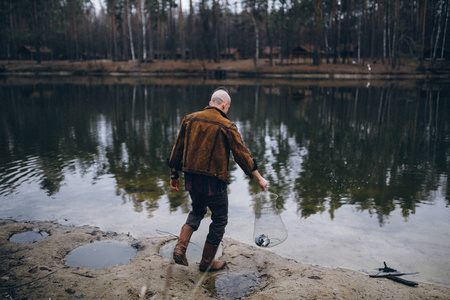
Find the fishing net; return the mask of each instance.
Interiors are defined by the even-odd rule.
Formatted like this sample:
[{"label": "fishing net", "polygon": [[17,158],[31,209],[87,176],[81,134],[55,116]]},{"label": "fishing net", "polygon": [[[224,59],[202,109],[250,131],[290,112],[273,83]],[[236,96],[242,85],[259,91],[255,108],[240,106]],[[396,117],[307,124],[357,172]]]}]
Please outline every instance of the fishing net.
[{"label": "fishing net", "polygon": [[270,192],[261,192],[256,196],[255,217],[253,237],[256,244],[261,247],[273,247],[285,241],[288,235],[284,224],[279,213],[275,208],[278,195]]}]

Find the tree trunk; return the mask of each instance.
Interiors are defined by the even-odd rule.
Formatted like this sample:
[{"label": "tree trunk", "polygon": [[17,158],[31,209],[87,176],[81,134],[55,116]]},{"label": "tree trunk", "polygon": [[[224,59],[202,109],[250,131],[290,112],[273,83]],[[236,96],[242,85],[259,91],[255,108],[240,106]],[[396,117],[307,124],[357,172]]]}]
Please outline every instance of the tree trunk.
[{"label": "tree trunk", "polygon": [[[9,24],[11,35],[14,36],[15,34],[13,18],[13,5],[12,1],[10,1],[9,6],[10,11],[9,12]],[[7,58],[10,59],[12,58],[11,52],[11,48],[15,49],[16,48],[12,45],[13,41],[13,40],[10,35],[8,35],[7,40]]]},{"label": "tree trunk", "polygon": [[112,31],[113,49],[113,59],[117,59],[118,57],[118,49],[117,38],[117,34],[116,17],[115,4],[114,0],[111,0],[111,21]]},{"label": "tree trunk", "polygon": [[422,54],[421,58],[423,62],[424,57],[425,47],[425,38],[426,20],[426,16],[427,4],[427,0],[425,0],[424,5],[423,11],[422,28]]},{"label": "tree trunk", "polygon": [[149,9],[148,12],[149,27],[148,36],[149,43],[148,48],[148,55],[147,55],[150,60],[153,60],[154,57],[153,52],[153,35],[152,24],[152,20],[151,9]]},{"label": "tree trunk", "polygon": [[314,35],[314,44],[313,61],[313,65],[318,66],[320,65],[320,45],[321,27],[320,23],[321,19],[321,15],[320,0],[315,0],[315,18],[314,16],[315,22],[314,27],[313,29],[315,34]]},{"label": "tree trunk", "polygon": [[40,53],[41,47],[41,33],[38,12],[36,0],[34,0],[33,3],[34,26],[34,37],[35,41],[36,55],[35,59],[37,60],[37,64],[41,64],[41,51]]},{"label": "tree trunk", "polygon": [[159,43],[159,55],[158,53],[159,59],[164,59],[165,57],[165,52],[163,51],[165,47],[164,48],[165,44],[164,38],[165,36],[165,28],[163,23],[161,19],[161,13],[159,13],[158,16],[158,31],[159,35],[158,39]]},{"label": "tree trunk", "polygon": [[269,60],[270,66],[273,66],[273,57],[272,53],[273,45],[272,34],[270,28],[269,13],[269,9],[267,5],[265,13],[266,23],[266,31],[268,43],[268,45],[270,49]]},{"label": "tree trunk", "polygon": [[[230,30],[230,26],[229,19],[230,19],[229,8],[228,10],[229,5],[228,0],[225,0],[224,8],[225,12],[225,16],[224,20],[225,20],[223,29],[222,30],[224,34],[224,38],[225,50],[226,48],[228,52],[229,51],[231,50],[230,36],[232,36],[229,34]],[[269,32],[267,33],[269,42],[270,44],[270,39]]]},{"label": "tree trunk", "polygon": [[140,11],[141,19],[142,37],[142,45],[143,61],[146,61],[147,57],[146,40],[147,39],[146,34],[146,27],[145,8],[145,0],[140,0]]},{"label": "tree trunk", "polygon": [[212,19],[214,39],[213,37],[214,43],[214,53],[213,57],[215,62],[219,62],[220,58],[219,43],[219,9],[219,5],[218,1],[214,0],[213,0],[212,9],[212,13],[213,21]]},{"label": "tree trunk", "polygon": [[[417,40],[420,30],[419,31],[420,17],[420,8],[422,4],[423,3],[417,3],[414,11],[414,7],[411,8],[412,12],[411,12],[412,14],[415,10],[415,19],[414,28],[415,26],[413,37],[414,40]],[[415,2],[414,0],[411,0],[411,5],[413,6]]]},{"label": "tree trunk", "polygon": [[444,57],[444,52],[446,39],[447,31],[448,21],[450,13],[450,5],[447,1],[446,9],[447,15],[446,13],[446,18],[445,22],[443,38],[441,52],[441,59],[445,58]]},{"label": "tree trunk", "polygon": [[257,25],[256,19],[254,15],[254,11],[255,9],[253,6],[251,9],[250,15],[251,13],[251,19],[254,27],[255,39],[255,55],[254,60],[255,66],[258,70],[259,66],[259,45],[260,41],[259,34],[259,29]]},{"label": "tree trunk", "polygon": [[188,26],[191,36],[191,38],[189,38],[188,46],[189,48],[189,61],[192,61],[194,54],[194,41],[193,36],[195,36],[194,27],[194,10],[192,0],[189,0],[189,15]]},{"label": "tree trunk", "polygon": [[347,58],[348,61],[348,56],[349,51],[348,50],[349,38],[349,34],[351,34],[350,30],[351,26],[350,25],[351,5],[351,0],[347,0],[347,7],[346,11],[345,18],[346,33],[343,38],[343,45],[345,53],[344,54],[346,55],[342,55],[342,63],[345,63]]},{"label": "tree trunk", "polygon": [[442,12],[443,4],[443,0],[440,1],[439,17],[437,23],[437,31],[435,43],[433,51],[433,62],[435,62],[437,49],[441,30],[441,22]]},{"label": "tree trunk", "polygon": [[179,30],[180,48],[182,62],[186,60],[185,49],[184,28],[184,21],[182,7],[182,0],[180,0],[179,3],[179,19],[178,17],[179,23]]},{"label": "tree trunk", "polygon": [[[358,38],[361,38],[361,33],[368,35],[367,15],[367,1],[362,1],[363,3],[363,19],[364,21],[362,26],[362,30],[360,30],[360,37]],[[363,57],[363,63],[365,58],[367,57],[368,49],[368,42],[367,44],[368,39],[364,39],[362,43],[363,45],[364,43],[362,55]],[[360,54],[361,56],[361,53]]]},{"label": "tree trunk", "polygon": [[383,21],[384,19],[383,30],[383,53],[382,60],[384,66],[386,63],[386,56],[387,38],[387,28],[388,24],[387,11],[386,5],[384,5],[384,14]]},{"label": "tree trunk", "polygon": [[334,39],[333,64],[336,64],[338,61],[338,47],[339,43],[338,32],[338,27],[339,21],[337,4],[337,0],[333,0],[333,4],[334,18]]},{"label": "tree trunk", "polygon": [[123,9],[122,26],[122,59],[124,60],[128,60],[129,56],[128,52],[127,33],[126,26],[127,28],[127,22],[128,16],[127,18],[128,12],[128,8],[127,3],[123,3],[124,5]]},{"label": "tree trunk", "polygon": [[131,23],[131,12],[132,14],[131,8],[129,2],[129,0],[126,0],[127,12],[128,10],[127,17],[128,28],[129,34],[130,46],[132,58],[132,59],[134,62],[136,58],[135,55],[134,47],[132,30]]},{"label": "tree trunk", "polygon": [[287,42],[288,38],[286,35],[286,19],[287,19],[285,15],[285,1],[282,1],[280,11],[281,9],[281,16],[282,14],[280,25],[281,28],[279,28],[280,36],[280,47],[281,45],[280,54],[281,55],[280,64],[282,65],[284,64],[284,60],[286,57],[286,51],[288,48],[288,44],[287,46],[288,40]]},{"label": "tree trunk", "polygon": [[[371,41],[370,56],[372,58],[374,58],[375,54],[375,46],[376,28],[376,15],[374,11],[372,14],[372,37]],[[376,0],[375,0],[373,4],[373,5],[377,5]]]},{"label": "tree trunk", "polygon": [[359,16],[358,19],[358,23],[357,40],[358,48],[357,59],[357,63],[360,64],[361,52],[361,32],[362,20],[361,22],[362,16]]},{"label": "tree trunk", "polygon": [[88,31],[89,39],[89,44],[87,52],[89,59],[95,58],[96,55],[95,55],[93,39],[93,20],[95,13],[95,11],[93,7],[90,8],[89,17]]},{"label": "tree trunk", "polygon": [[75,60],[78,60],[79,58],[79,50],[78,35],[77,24],[76,20],[75,9],[73,9],[72,12],[72,21],[74,37],[75,47]]},{"label": "tree trunk", "polygon": [[390,60],[392,69],[394,69],[396,65],[396,54],[397,32],[397,24],[398,16],[399,4],[398,0],[395,0],[394,19],[392,27],[392,38],[391,51]]},{"label": "tree trunk", "polygon": [[337,45],[338,49],[337,53],[337,57],[338,61],[340,57],[340,53],[339,46],[341,42],[341,4],[339,4],[338,12],[337,16],[338,20],[338,26],[337,41]]},{"label": "tree trunk", "polygon": [[436,27],[436,21],[434,18],[433,22],[433,24],[434,22],[433,27],[430,40],[430,57],[428,58],[433,59],[433,47],[434,35]]},{"label": "tree trunk", "polygon": [[328,22],[328,24],[325,29],[324,40],[325,38],[325,45],[326,63],[328,64],[330,63],[329,50],[330,46],[329,48],[329,28],[331,28],[332,24],[332,19],[330,18]]}]

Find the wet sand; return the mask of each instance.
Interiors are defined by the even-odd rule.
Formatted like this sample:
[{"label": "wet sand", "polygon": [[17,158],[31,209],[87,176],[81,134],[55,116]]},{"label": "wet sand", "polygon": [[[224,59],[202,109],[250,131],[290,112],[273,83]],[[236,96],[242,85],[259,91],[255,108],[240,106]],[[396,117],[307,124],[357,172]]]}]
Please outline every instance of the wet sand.
[{"label": "wet sand", "polygon": [[[383,278],[370,278],[367,274],[340,268],[328,268],[304,264],[277,255],[269,251],[225,238],[223,242],[223,254],[221,258],[228,262],[227,268],[218,272],[204,273],[198,272],[198,262],[193,262],[187,267],[174,264],[171,259],[165,258],[158,253],[159,249],[166,244],[174,241],[175,237],[147,238],[135,239],[131,236],[102,231],[95,227],[86,226],[74,227],[66,226],[53,222],[16,222],[9,220],[0,220],[0,296],[5,299],[207,299],[215,298],[268,299],[450,299],[450,288],[418,282],[418,286],[412,287]],[[93,269],[66,266],[65,261],[66,255],[75,248],[97,241],[111,241],[126,242],[137,249],[137,255],[129,264],[103,269]],[[50,234],[47,238],[31,244],[21,244],[8,242],[11,235],[29,230],[42,230]],[[414,280],[414,276],[405,276],[404,279]]]}]

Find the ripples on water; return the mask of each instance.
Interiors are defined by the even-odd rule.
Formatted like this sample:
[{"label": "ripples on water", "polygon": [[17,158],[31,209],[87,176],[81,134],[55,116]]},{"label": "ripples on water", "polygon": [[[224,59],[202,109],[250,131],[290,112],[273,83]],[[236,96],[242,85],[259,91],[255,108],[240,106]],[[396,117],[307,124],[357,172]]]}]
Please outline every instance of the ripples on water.
[{"label": "ripples on water", "polygon": [[[0,173],[4,174],[0,182],[0,195],[6,196],[10,194],[16,193],[18,188],[22,185],[27,184],[39,183],[44,190],[47,190],[49,195],[50,195],[57,191],[52,187],[54,178],[53,175],[60,177],[64,177],[64,175],[49,174],[42,168],[43,164],[42,162],[43,158],[38,156],[28,156],[23,160],[7,162],[0,167]],[[61,158],[59,154],[54,155],[51,153],[46,153],[49,157],[49,161],[44,164],[47,166],[52,165],[56,168],[69,168],[75,164],[75,161],[61,161]],[[64,171],[69,173],[69,170]]]}]

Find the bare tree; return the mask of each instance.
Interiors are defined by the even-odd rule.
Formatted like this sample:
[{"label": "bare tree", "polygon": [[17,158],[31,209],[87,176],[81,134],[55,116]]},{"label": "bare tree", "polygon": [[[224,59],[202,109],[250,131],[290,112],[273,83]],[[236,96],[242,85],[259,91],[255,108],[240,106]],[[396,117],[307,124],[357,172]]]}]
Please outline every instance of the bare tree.
[{"label": "bare tree", "polygon": [[433,47],[433,40],[431,49],[433,49],[432,57],[433,63],[436,59],[436,54],[438,46],[439,38],[440,38],[441,26],[441,22],[443,11],[443,0],[440,0],[439,3],[438,16],[437,23],[435,18],[435,24],[437,27],[437,31],[435,41]]},{"label": "bare tree", "polygon": [[182,0],[180,0],[179,3],[179,15],[178,19],[179,23],[179,40],[180,46],[181,58],[184,62],[186,60],[185,49],[185,45],[184,26],[184,20],[182,8]]},{"label": "bare tree", "polygon": [[132,60],[134,61],[136,60],[134,46],[133,40],[133,36],[131,22],[131,13],[132,15],[131,7],[129,1],[130,0],[126,0],[125,6],[126,4],[127,18],[127,22],[129,34],[130,47],[131,51]]},{"label": "bare tree", "polygon": [[142,57],[144,61],[147,59],[147,52],[146,39],[147,41],[146,32],[146,23],[145,4],[145,0],[139,0],[140,8],[139,13],[140,11],[140,16],[142,32]]},{"label": "bare tree", "polygon": [[117,33],[116,14],[116,9],[115,0],[110,0],[107,2],[109,6],[109,12],[111,20],[111,26],[112,46],[112,55],[113,59],[117,59],[118,57],[118,48]]},{"label": "bare tree", "polygon": [[255,66],[258,70],[259,66],[259,49],[260,41],[259,30],[255,15],[257,14],[256,7],[256,1],[250,1],[250,8],[249,6],[250,11],[249,13],[254,27],[255,41],[255,51],[254,60]]},{"label": "bare tree", "polygon": [[444,30],[443,38],[441,52],[441,59],[445,58],[444,57],[444,52],[446,39],[447,33],[448,20],[450,15],[450,6],[449,2],[447,2],[446,9],[446,17],[445,21]]},{"label": "bare tree", "polygon": [[321,5],[320,0],[315,0],[314,27],[314,43],[313,60],[313,64],[318,66],[319,64],[320,66],[320,39],[322,32],[321,19],[322,21],[322,9]]}]

